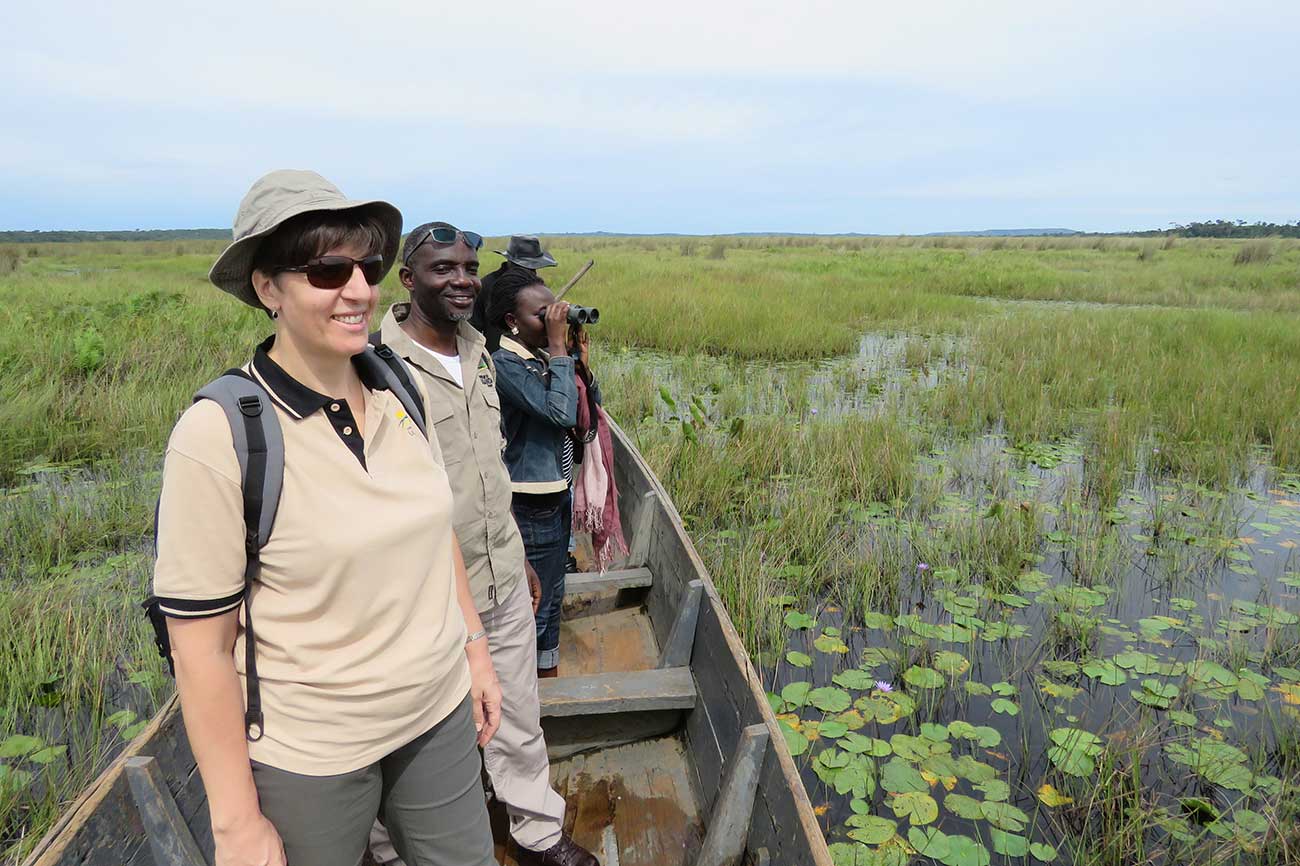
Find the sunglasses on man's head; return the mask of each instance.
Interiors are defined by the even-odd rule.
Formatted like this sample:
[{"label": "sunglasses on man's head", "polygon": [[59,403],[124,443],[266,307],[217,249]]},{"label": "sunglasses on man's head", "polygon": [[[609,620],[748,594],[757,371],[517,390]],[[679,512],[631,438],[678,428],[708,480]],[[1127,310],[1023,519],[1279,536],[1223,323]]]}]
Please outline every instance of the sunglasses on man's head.
[{"label": "sunglasses on man's head", "polygon": [[378,285],[383,272],[384,260],[382,255],[372,255],[358,260],[347,256],[329,255],[309,260],[306,265],[276,268],[276,272],[286,272],[304,273],[312,286],[324,289],[337,289],[343,287],[351,279],[355,265],[360,267],[368,285]]},{"label": "sunglasses on man's head", "polygon": [[465,242],[472,250],[479,250],[483,244],[483,236],[471,231],[464,231],[448,226],[439,226],[427,230],[426,234],[407,252],[402,261],[406,264],[418,249],[425,243],[431,241],[439,244],[448,245],[455,243],[458,238],[463,238]]}]

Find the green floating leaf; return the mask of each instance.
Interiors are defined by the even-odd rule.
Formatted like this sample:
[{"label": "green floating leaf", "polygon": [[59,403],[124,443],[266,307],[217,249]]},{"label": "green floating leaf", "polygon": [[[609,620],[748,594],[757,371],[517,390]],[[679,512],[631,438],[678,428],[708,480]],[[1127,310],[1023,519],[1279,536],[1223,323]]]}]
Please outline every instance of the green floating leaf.
[{"label": "green floating leaf", "polygon": [[981,806],[985,819],[995,827],[1003,830],[1018,832],[1023,830],[1029,819],[1027,813],[1008,803],[984,801]]},{"label": "green floating leaf", "polygon": [[0,764],[0,794],[16,795],[22,791],[33,781],[34,777],[31,772],[15,768],[5,764]]},{"label": "green floating leaf", "polygon": [[1168,713],[1168,717],[1173,723],[1188,727],[1196,727],[1198,723],[1197,718],[1194,713],[1178,710],[1172,710]]},{"label": "green floating leaf", "polygon": [[979,682],[968,680],[963,684],[967,693],[973,696],[988,696],[992,694],[992,689],[987,685]]},{"label": "green floating leaf", "polygon": [[1002,682],[994,683],[991,687],[992,691],[997,694],[1006,697],[1015,696],[1018,692],[1018,688],[1008,682]]},{"label": "green floating leaf", "polygon": [[1029,849],[1029,853],[1037,860],[1045,863],[1054,861],[1057,856],[1057,849],[1048,843],[1030,843]]},{"label": "green floating leaf", "polygon": [[798,708],[806,705],[812,688],[812,683],[804,681],[789,683],[782,690],[780,696],[785,703],[793,708]]},{"label": "green floating leaf", "polygon": [[908,841],[918,854],[936,860],[944,860],[948,857],[950,850],[950,845],[948,836],[936,827],[911,827],[908,832]]},{"label": "green floating leaf", "polygon": [[938,805],[928,793],[910,791],[894,795],[890,800],[889,804],[899,819],[908,818],[912,826],[918,826],[932,823],[938,818]]},{"label": "green floating leaf", "polygon": [[1056,745],[1048,749],[1048,757],[1062,772],[1081,777],[1089,775],[1095,770],[1095,759],[1103,750],[1101,740],[1089,732],[1073,728],[1060,728],[1052,730],[1050,737]]},{"label": "green floating leaf", "polygon": [[933,667],[940,672],[954,678],[970,670],[971,664],[962,654],[945,650],[936,653],[933,660]]},{"label": "green floating leaf", "polygon": [[883,843],[895,835],[897,826],[895,822],[882,817],[871,815],[854,815],[845,823],[854,828],[848,833],[849,838],[862,843],[875,845]]},{"label": "green floating leaf", "polygon": [[1019,714],[1020,708],[1012,701],[1005,698],[996,698],[991,703],[991,708],[995,713],[1004,714],[1015,716]]},{"label": "green floating leaf", "polygon": [[885,790],[895,794],[911,792],[928,792],[929,788],[928,784],[918,771],[911,764],[895,756],[889,761],[885,763],[881,771],[881,785]]},{"label": "green floating leaf", "polygon": [[841,722],[830,720],[822,721],[818,728],[818,732],[822,738],[837,739],[845,736],[848,732],[848,727]]},{"label": "green floating leaf", "polygon": [[1234,823],[1244,832],[1248,834],[1258,835],[1268,832],[1270,825],[1268,819],[1259,813],[1248,809],[1238,809],[1233,816]]},{"label": "green floating leaf", "polygon": [[788,651],[785,656],[787,663],[796,668],[806,668],[812,665],[812,657],[802,652],[794,651]]},{"label": "green floating leaf", "polygon": [[792,756],[798,757],[808,751],[810,744],[806,737],[796,731],[783,719],[778,722],[788,749]]},{"label": "green floating leaf", "polygon": [[855,668],[839,672],[832,679],[833,683],[844,688],[862,691],[871,689],[875,686],[876,680],[870,673],[861,669]]},{"label": "green floating leaf", "polygon": [[839,742],[839,747],[853,754],[865,754],[877,757],[884,757],[890,755],[892,751],[890,744],[882,740],[853,733],[847,733]]},{"label": "green floating leaf", "polygon": [[1114,661],[1099,659],[1093,659],[1083,664],[1081,669],[1083,673],[1091,678],[1099,680],[1106,685],[1115,686],[1121,685],[1127,681],[1127,674]]},{"label": "green floating leaf", "polygon": [[903,678],[908,684],[918,688],[932,689],[942,687],[946,681],[942,674],[931,668],[914,665],[905,671]]},{"label": "green floating leaf", "polygon": [[950,793],[944,798],[944,806],[948,811],[961,818],[969,820],[981,820],[984,816],[983,806],[980,801],[966,795]]},{"label": "green floating leaf", "polygon": [[834,866],[876,866],[875,851],[864,844],[853,844],[838,842],[829,845],[829,852]]},{"label": "green floating leaf", "polygon": [[15,734],[0,742],[0,758],[20,758],[40,749],[45,745],[43,740],[37,737]]},{"label": "green floating leaf", "polygon": [[986,800],[1000,802],[1008,800],[1010,795],[1011,789],[1008,783],[1000,779],[992,779],[974,786],[975,788],[983,793]]},{"label": "green floating leaf", "polygon": [[947,866],[988,866],[991,862],[991,856],[985,846],[967,836],[959,835],[949,835],[949,856],[942,861]]},{"label": "green floating leaf", "polygon": [[848,709],[852,703],[852,699],[848,692],[842,689],[833,687],[823,687],[812,690],[808,695],[808,702],[813,706],[826,713],[837,713]]},{"label": "green floating leaf", "polygon": [[1006,832],[992,827],[990,831],[990,840],[995,853],[1010,857],[1025,857],[1029,851],[1029,844],[1027,839],[1022,836]]},{"label": "green floating leaf", "polygon": [[30,754],[27,759],[32,762],[38,764],[49,764],[66,753],[67,749],[67,745],[57,745],[44,748]]},{"label": "green floating leaf", "polygon": [[927,722],[920,725],[921,736],[935,742],[941,742],[946,741],[949,737],[949,732],[946,726]]},{"label": "green floating leaf", "polygon": [[823,634],[814,640],[813,645],[820,652],[831,654],[845,654],[850,650],[839,637]]},{"label": "green floating leaf", "polygon": [[812,628],[816,621],[810,616],[801,612],[795,611],[788,611],[784,618],[784,622],[787,628],[795,630],[803,630]]}]

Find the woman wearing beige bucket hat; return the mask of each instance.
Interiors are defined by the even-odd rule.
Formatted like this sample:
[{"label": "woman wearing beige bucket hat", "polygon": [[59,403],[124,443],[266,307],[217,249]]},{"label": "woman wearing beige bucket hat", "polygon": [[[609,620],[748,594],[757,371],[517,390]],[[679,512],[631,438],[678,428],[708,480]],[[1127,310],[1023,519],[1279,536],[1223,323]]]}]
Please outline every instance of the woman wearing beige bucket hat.
[{"label": "woman wearing beige bucket hat", "polygon": [[267,406],[283,434],[283,476],[268,536],[245,530],[250,443],[240,439],[221,404],[198,399],[178,421],[169,441],[160,500],[153,602],[165,619],[187,733],[207,792],[218,866],[354,866],[364,855],[372,822],[381,816],[407,866],[485,866],[494,861],[476,746],[488,742],[499,723],[500,694],[452,528],[451,495],[435,436],[430,444],[413,415],[429,416],[423,389],[380,370],[366,342],[381,280],[395,260],[402,223],[398,210],[385,202],[350,200],[325,179],[309,171],[276,171],[256,181],[238,208],[232,242],[210,271],[213,284],[271,315],[276,330],[239,374],[262,390],[241,411]]}]

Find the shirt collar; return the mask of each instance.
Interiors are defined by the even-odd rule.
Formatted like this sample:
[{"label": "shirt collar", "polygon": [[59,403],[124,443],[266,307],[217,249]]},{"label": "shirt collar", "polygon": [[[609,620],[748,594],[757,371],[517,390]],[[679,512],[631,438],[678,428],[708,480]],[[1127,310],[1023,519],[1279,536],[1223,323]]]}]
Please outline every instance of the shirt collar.
[{"label": "shirt collar", "polygon": [[526,360],[546,360],[545,356],[535,352],[522,344],[506,336],[500,337],[500,348],[510,352]]},{"label": "shirt collar", "polygon": [[[392,304],[381,323],[380,336],[383,343],[408,360],[414,358],[414,341],[401,329],[400,324],[408,318],[410,311],[410,302]],[[485,346],[485,337],[467,321],[463,321],[458,324],[457,337],[458,353],[462,359],[476,357],[482,353]]]},{"label": "shirt collar", "polygon": [[[298,418],[305,418],[342,398],[334,398],[317,392],[298,381],[268,356],[275,339],[273,334],[257,347],[251,366],[253,375],[263,384],[274,399],[289,412]],[[358,363],[355,355],[353,363],[364,386],[372,391],[387,390],[387,383],[366,365]]]}]

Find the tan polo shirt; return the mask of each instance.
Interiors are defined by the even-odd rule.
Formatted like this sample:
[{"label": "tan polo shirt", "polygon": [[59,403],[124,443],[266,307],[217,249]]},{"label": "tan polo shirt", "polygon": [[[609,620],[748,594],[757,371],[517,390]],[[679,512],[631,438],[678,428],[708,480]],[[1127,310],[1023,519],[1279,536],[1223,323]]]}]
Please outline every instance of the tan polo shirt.
[{"label": "tan polo shirt", "polygon": [[511,510],[512,494],[510,476],[501,456],[505,445],[501,430],[500,400],[495,387],[495,369],[482,335],[467,323],[460,324],[457,341],[464,387],[459,386],[442,366],[398,326],[409,314],[409,304],[395,304],[383,319],[380,336],[383,342],[419,372],[431,406],[430,428],[436,431],[436,446],[440,449],[453,494],[455,531],[459,540],[476,606],[482,612],[507,598],[524,575],[524,547]]},{"label": "tan polo shirt", "polygon": [[[267,341],[247,369],[269,390],[285,437],[284,483],[278,510],[251,599],[265,723],[263,739],[248,744],[252,760],[308,776],[338,774],[365,767],[429,730],[453,711],[467,695],[470,682],[464,647],[466,627],[454,588],[451,493],[436,443],[427,443],[396,397],[377,382],[365,382],[365,438],[360,437],[346,402],[322,395],[294,380],[266,355]],[[245,561],[240,474],[228,422],[219,405],[205,399],[188,408],[173,430],[166,453],[158,520],[158,552],[153,585],[166,614],[175,617],[209,617],[239,607]],[[233,659],[243,682],[243,610]]]}]

